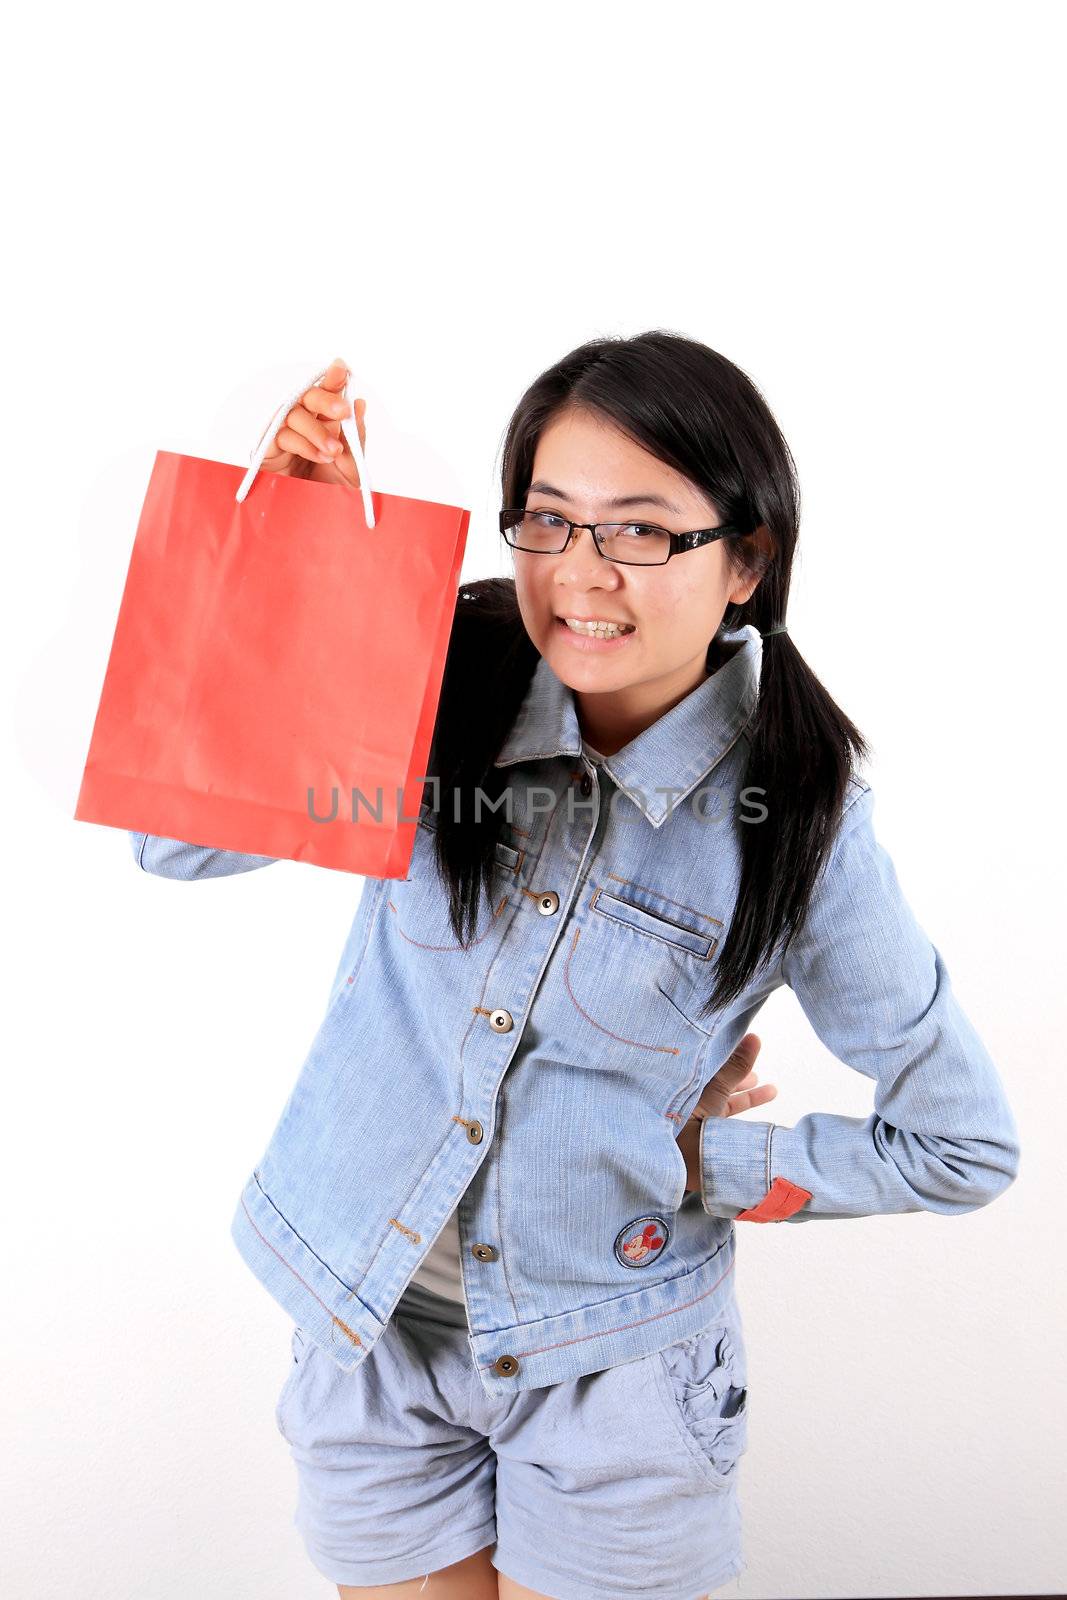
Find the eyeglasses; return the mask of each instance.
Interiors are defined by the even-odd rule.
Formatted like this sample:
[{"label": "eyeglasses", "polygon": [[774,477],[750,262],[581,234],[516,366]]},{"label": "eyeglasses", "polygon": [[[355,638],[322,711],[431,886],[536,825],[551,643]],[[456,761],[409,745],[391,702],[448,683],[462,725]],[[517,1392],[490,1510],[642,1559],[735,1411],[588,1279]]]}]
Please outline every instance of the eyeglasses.
[{"label": "eyeglasses", "polygon": [[580,524],[546,511],[527,511],[521,508],[503,509],[499,515],[500,532],[513,548],[539,553],[561,553],[568,547],[575,530],[585,528],[590,531],[600,555],[609,561],[639,565],[664,564],[673,556],[722,538],[746,536],[751,530],[724,523],[718,527],[675,533],[649,523],[601,524]]}]

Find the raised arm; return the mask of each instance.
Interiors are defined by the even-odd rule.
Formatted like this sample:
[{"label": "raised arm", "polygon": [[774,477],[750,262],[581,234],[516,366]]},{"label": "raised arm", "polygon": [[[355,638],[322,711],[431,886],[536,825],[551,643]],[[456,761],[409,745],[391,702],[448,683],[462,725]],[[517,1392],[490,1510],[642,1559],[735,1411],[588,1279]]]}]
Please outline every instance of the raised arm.
[{"label": "raised arm", "polygon": [[1018,1131],[1000,1079],[986,1048],[955,996],[941,952],[928,940],[903,896],[892,861],[874,835],[872,790],[866,785],[847,810],[804,928],[784,957],[782,972],[818,1036],[841,1062],[875,1081],[874,1112],[867,1119],[819,1112],[803,1116],[794,1127],[740,1119],[705,1118],[701,1135],[702,1202],[708,1214],[755,1221],[805,1220],[924,1210],[950,1214],[970,1212],[995,1199],[1017,1177],[1019,1157]]},{"label": "raised arm", "polygon": [[269,864],[278,858],[263,855],[247,854],[204,846],[139,832],[128,831],[131,845],[137,864],[147,872],[168,878],[186,880],[212,878],[250,871]]}]

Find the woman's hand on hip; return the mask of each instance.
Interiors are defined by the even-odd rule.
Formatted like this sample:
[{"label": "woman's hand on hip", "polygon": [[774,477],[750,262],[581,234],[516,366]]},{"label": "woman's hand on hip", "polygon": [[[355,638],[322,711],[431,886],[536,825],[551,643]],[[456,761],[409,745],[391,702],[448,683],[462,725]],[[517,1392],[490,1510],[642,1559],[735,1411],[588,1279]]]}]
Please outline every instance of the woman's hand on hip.
[{"label": "woman's hand on hip", "polygon": [[693,1113],[676,1140],[684,1156],[687,1170],[686,1192],[700,1192],[702,1184],[699,1156],[700,1125],[705,1117],[727,1117],[766,1103],[776,1097],[777,1087],[770,1083],[760,1085],[753,1065],[762,1045],[757,1034],[748,1033],[739,1042],[736,1048],[703,1089]]}]

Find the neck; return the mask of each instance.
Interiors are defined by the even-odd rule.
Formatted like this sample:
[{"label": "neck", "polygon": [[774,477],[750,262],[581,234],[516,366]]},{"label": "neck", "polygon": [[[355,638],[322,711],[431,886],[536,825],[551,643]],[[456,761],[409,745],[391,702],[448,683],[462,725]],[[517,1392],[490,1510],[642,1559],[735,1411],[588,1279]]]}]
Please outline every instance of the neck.
[{"label": "neck", "polygon": [[622,690],[594,694],[574,692],[574,703],[582,735],[593,748],[606,756],[615,754],[682,700],[710,675],[702,656],[696,663],[671,676],[670,680],[636,684]]}]

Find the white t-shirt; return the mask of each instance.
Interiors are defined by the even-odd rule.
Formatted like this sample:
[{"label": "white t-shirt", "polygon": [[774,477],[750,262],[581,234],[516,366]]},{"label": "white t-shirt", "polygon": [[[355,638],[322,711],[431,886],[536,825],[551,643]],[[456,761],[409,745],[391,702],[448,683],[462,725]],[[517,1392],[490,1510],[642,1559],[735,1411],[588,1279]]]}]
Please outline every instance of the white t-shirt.
[{"label": "white t-shirt", "polygon": [[411,1281],[438,1295],[464,1305],[464,1299],[460,1261],[460,1241],[457,1218],[458,1205],[452,1213],[424,1260],[414,1273]]}]

